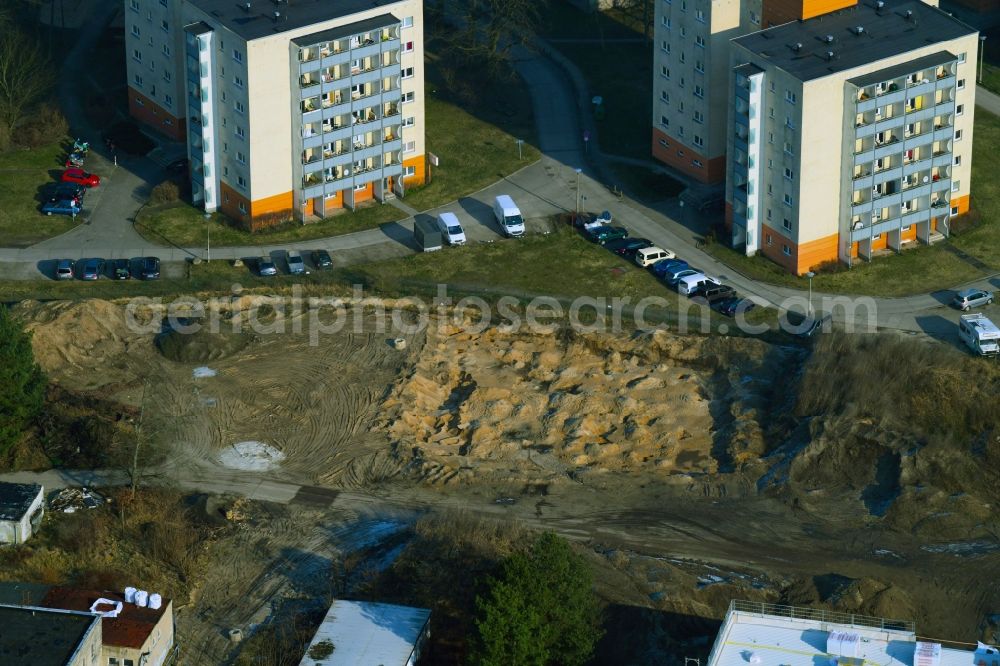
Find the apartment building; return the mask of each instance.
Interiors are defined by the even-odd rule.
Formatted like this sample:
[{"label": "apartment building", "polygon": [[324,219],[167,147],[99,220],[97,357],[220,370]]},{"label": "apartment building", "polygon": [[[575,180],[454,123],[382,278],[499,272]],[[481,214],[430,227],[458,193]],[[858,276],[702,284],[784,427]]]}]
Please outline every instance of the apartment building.
[{"label": "apartment building", "polygon": [[968,211],[975,102],[975,64],[979,33],[938,9],[917,0],[868,0],[846,9],[764,30],[733,40],[732,98],[727,153],[726,217],[733,245],[751,255],[759,252],[799,275],[825,262],[839,260],[849,265],[913,243],[930,243],[948,235],[950,218]]},{"label": "apartment building", "polygon": [[[182,101],[194,200],[210,212],[218,210],[245,223],[269,219],[313,220],[376,199],[403,196],[407,188],[425,182],[422,3],[418,0],[254,0],[127,0],[130,6],[138,1],[140,17],[147,4],[179,8],[179,25],[171,46],[183,55],[169,78],[183,81]],[[128,50],[135,49],[138,37],[128,33]]]},{"label": "apartment building", "polygon": [[186,118],[184,98],[183,57],[182,43],[177,41],[183,27],[180,0],[126,0],[124,16],[126,40],[126,61],[130,115],[175,141],[185,141]]},{"label": "apartment building", "polygon": [[817,664],[829,664],[833,666],[862,666],[866,664],[896,664],[900,666],[1000,666],[1000,651],[995,647],[979,643],[975,649],[956,648],[930,639],[918,639],[913,621],[888,619],[857,614],[745,601],[732,601],[707,661],[707,666],[813,666]]},{"label": "apartment building", "polygon": [[736,37],[761,28],[762,0],[657,0],[655,7],[654,44],[652,153],[655,158],[704,183],[720,183],[725,176],[726,129],[728,120],[729,70],[729,41]]}]

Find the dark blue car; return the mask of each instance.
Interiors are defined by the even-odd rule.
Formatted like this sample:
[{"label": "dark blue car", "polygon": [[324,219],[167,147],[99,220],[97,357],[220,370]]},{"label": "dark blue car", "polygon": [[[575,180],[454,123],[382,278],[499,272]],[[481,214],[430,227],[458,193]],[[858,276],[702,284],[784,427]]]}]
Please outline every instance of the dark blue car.
[{"label": "dark blue car", "polygon": [[653,264],[649,270],[657,277],[662,278],[669,273],[676,272],[690,267],[684,259],[675,258],[673,259],[664,259]]},{"label": "dark blue car", "polygon": [[75,216],[80,214],[82,210],[78,203],[72,200],[58,200],[56,201],[49,201],[43,204],[41,208],[41,212],[47,215],[51,215],[55,214]]}]

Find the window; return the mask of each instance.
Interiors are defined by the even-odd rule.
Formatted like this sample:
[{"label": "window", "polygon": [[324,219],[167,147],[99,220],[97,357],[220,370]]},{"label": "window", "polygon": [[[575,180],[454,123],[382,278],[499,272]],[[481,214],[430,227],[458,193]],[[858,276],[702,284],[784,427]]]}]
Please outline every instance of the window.
[{"label": "window", "polygon": [[681,77],[679,81],[679,87],[683,88],[685,85],[685,81],[684,77]]},{"label": "window", "polygon": [[958,79],[957,84],[957,89],[961,90],[965,88],[965,79]]},{"label": "window", "polygon": [[243,62],[243,56],[242,52],[236,49],[233,49],[233,58],[236,62],[241,63]]},{"label": "window", "polygon": [[693,141],[696,146],[703,147],[704,143],[702,137],[695,135]]},{"label": "window", "polygon": [[950,214],[953,216],[957,216],[958,214],[958,207],[956,206],[952,206],[950,210]]},{"label": "window", "polygon": [[401,78],[405,79],[408,78],[412,78],[414,75],[414,67],[408,67],[401,70]]},{"label": "window", "polygon": [[221,100],[224,102],[226,102],[228,98],[228,96],[226,92],[224,90],[221,95]]},{"label": "window", "polygon": [[686,0],[682,0],[681,5],[681,10],[682,12],[686,12],[687,8],[687,4]]},{"label": "window", "polygon": [[960,63],[965,63],[966,61],[966,52],[961,52],[963,53],[958,54],[957,62]]},{"label": "window", "polygon": [[680,54],[680,61],[681,63],[685,63],[686,61],[686,57],[684,52],[682,51]]},{"label": "window", "polygon": [[791,231],[792,229],[792,225],[791,221],[787,218],[783,218],[783,226],[785,230]]},{"label": "window", "polygon": [[667,116],[663,115],[661,118],[660,122],[661,126],[666,127],[664,128],[669,127],[669,120]]},{"label": "window", "polygon": [[136,85],[141,87],[143,84],[143,80],[141,75],[135,73],[134,78],[134,82]]},{"label": "window", "polygon": [[236,160],[242,164],[246,164],[246,157],[244,153],[240,151],[236,152]]},{"label": "window", "polygon": [[794,180],[794,171],[791,169],[786,167],[784,170],[784,177],[789,180]]},{"label": "window", "polygon": [[704,48],[706,43],[704,37],[700,36],[696,36],[695,41],[696,46],[698,46]]},{"label": "window", "polygon": [[237,183],[239,187],[244,188],[246,187],[246,180],[244,176],[238,174],[237,179]]},{"label": "window", "polygon": [[684,127],[682,126],[680,126],[678,131],[679,135],[679,136],[683,137],[684,135]]},{"label": "window", "polygon": [[683,39],[686,35],[686,29],[683,25],[680,29],[680,35]]},{"label": "window", "polygon": [[955,130],[954,136],[954,140],[959,142],[962,138],[963,132],[962,130]]},{"label": "window", "polygon": [[414,41],[409,41],[402,44],[402,53],[408,53],[414,50]]},{"label": "window", "polygon": [[701,61],[696,61],[695,66],[695,70],[700,73],[704,73],[704,63]]},{"label": "window", "polygon": [[964,114],[964,104],[960,104],[956,106],[956,116],[960,116]]},{"label": "window", "polygon": [[961,166],[962,161],[960,155],[956,155],[954,158],[953,162],[954,166]]},{"label": "window", "polygon": [[408,92],[404,92],[401,97],[401,102],[405,104],[406,103],[413,102],[415,98],[415,93],[412,91]]},{"label": "window", "polygon": [[695,85],[694,88],[694,93],[693,93],[696,97],[703,98],[704,98],[704,91],[703,87],[699,85]]},{"label": "window", "polygon": [[787,256],[791,256],[791,252],[790,248],[787,244],[783,244],[782,247],[782,253]]},{"label": "window", "polygon": [[401,24],[402,28],[408,28],[414,25],[413,16],[403,17]]},{"label": "window", "polygon": [[796,94],[791,91],[786,90],[785,95],[785,100],[792,104],[795,104],[797,99]]},{"label": "window", "polygon": [[693,115],[694,121],[699,124],[703,123],[704,119],[704,116],[702,112],[696,110]]},{"label": "window", "polygon": [[402,120],[402,127],[406,128],[414,126],[415,122],[415,117],[407,117]]},{"label": "window", "polygon": [[126,659],[128,658],[124,659],[124,666],[134,666],[134,663],[132,659]]},{"label": "window", "polygon": [[131,25],[131,31],[132,35],[136,37],[140,37],[141,36],[141,32],[139,27],[135,25]]},{"label": "window", "polygon": [[769,222],[772,218],[772,213],[771,209],[767,209],[766,214],[766,218]]},{"label": "window", "polygon": [[665,91],[661,91],[660,95],[661,101],[666,102],[664,103],[669,103],[670,99],[669,94]]},{"label": "window", "polygon": [[[244,214],[247,214],[248,211],[245,202],[241,201],[238,204],[239,211]],[[239,178],[242,180],[242,177]]]},{"label": "window", "polygon": [[244,84],[244,82],[242,78],[238,75],[234,75],[233,80],[234,85],[240,88],[243,88]]},{"label": "window", "polygon": [[662,65],[661,70],[661,76],[669,80],[670,78],[670,71],[668,67]]},{"label": "window", "polygon": [[872,240],[880,240],[882,236],[881,232],[872,236]]},{"label": "window", "polygon": [[705,20],[705,15],[704,11],[699,9],[695,11],[695,16],[697,21],[704,23],[706,19]]},{"label": "window", "polygon": [[148,63],[148,64],[150,71],[155,71],[155,61],[151,60]]},{"label": "window", "polygon": [[130,0],[130,9],[137,12],[139,11],[139,4],[138,0]]},{"label": "window", "polygon": [[954,180],[952,186],[952,192],[958,192],[960,188],[960,181],[956,180]]},{"label": "window", "polygon": [[791,116],[786,116],[785,124],[786,126],[787,127],[791,129],[795,129],[795,125],[793,120]]},{"label": "window", "polygon": [[172,96],[170,95],[165,95],[164,98],[164,102],[167,107],[172,107]]},{"label": "window", "polygon": [[108,662],[109,666],[116,666],[120,663],[116,657],[109,657],[109,661]]},{"label": "window", "polygon": [[415,176],[416,170],[416,166],[405,166],[403,173],[404,177],[411,177]]},{"label": "window", "polygon": [[169,32],[169,23],[165,20],[161,20],[161,29],[166,32]]},{"label": "window", "polygon": [[237,125],[235,129],[235,135],[241,138],[245,138],[245,129],[242,127]]},{"label": "window", "polygon": [[664,139],[660,138],[658,142],[660,146],[665,148],[669,147],[669,142]]},{"label": "window", "polygon": [[403,153],[411,153],[415,151],[416,141],[409,141],[403,144]]},{"label": "window", "polygon": [[245,113],[245,106],[242,101],[235,101],[234,104],[234,108],[237,112],[241,114]]},{"label": "window", "polygon": [[169,46],[165,44],[164,44],[162,48],[162,52],[164,56],[169,57],[171,56],[171,50]]},{"label": "window", "polygon": [[754,24],[755,25],[760,25],[760,17],[754,12],[752,10],[749,14],[750,22]]},{"label": "window", "polygon": [[139,106],[144,106],[144,102],[143,101],[140,97],[136,97],[135,99],[135,103]]},{"label": "window", "polygon": [[791,195],[789,194],[784,194],[783,197],[783,203],[788,206],[792,206],[793,204],[793,199]]},{"label": "window", "polygon": [[661,20],[661,24],[668,29],[671,29],[672,25],[672,23],[671,19],[666,17],[662,17]]},{"label": "window", "polygon": [[669,54],[670,52],[670,45],[667,41],[663,40],[661,43],[661,50]]}]

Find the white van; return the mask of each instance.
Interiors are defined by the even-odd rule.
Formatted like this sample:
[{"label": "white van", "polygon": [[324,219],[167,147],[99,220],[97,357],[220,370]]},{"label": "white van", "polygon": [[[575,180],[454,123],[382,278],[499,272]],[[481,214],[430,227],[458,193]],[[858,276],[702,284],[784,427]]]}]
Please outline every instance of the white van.
[{"label": "white van", "polygon": [[505,236],[510,237],[516,237],[524,235],[525,229],[523,218],[520,211],[512,199],[509,195],[498,195],[495,199],[493,208],[496,221],[501,227]]},{"label": "white van", "polygon": [[981,313],[961,315],[959,326],[959,338],[974,352],[980,355],[992,355],[1000,353],[1000,329],[990,320]]},{"label": "white van", "polygon": [[438,217],[438,226],[442,235],[449,245],[464,245],[466,242],[466,235],[456,215],[451,212],[442,212]]},{"label": "white van", "polygon": [[673,259],[677,257],[674,252],[655,246],[639,249],[635,255],[635,262],[642,267],[647,267],[663,259]]},{"label": "white van", "polygon": [[707,283],[720,286],[721,282],[715,278],[709,277],[702,273],[685,276],[678,281],[677,287],[678,293],[689,297],[703,284]]}]

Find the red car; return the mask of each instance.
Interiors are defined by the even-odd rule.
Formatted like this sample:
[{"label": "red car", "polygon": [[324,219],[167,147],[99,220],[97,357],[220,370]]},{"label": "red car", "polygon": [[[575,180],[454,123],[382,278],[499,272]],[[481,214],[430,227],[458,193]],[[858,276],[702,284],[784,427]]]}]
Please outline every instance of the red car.
[{"label": "red car", "polygon": [[68,168],[63,173],[61,178],[62,182],[68,182],[75,183],[89,187],[97,187],[100,183],[100,177],[95,174],[88,173],[81,169],[77,168]]}]

